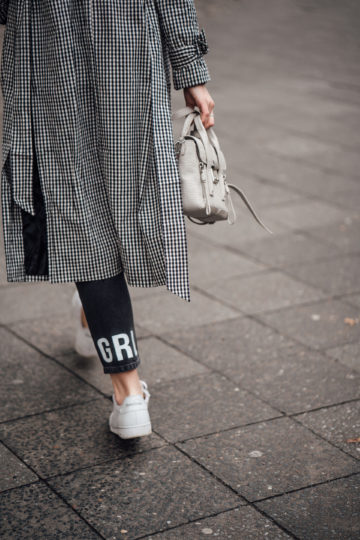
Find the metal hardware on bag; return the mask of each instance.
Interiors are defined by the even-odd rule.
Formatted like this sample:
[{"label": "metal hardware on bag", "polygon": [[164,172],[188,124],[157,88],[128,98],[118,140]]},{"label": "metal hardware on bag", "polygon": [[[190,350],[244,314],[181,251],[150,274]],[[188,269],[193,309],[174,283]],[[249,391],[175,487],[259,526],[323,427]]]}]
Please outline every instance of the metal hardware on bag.
[{"label": "metal hardware on bag", "polygon": [[209,168],[212,177],[212,181],[210,181],[210,187],[209,192],[210,196],[214,197],[214,178],[213,167],[211,166],[210,170]]},{"label": "metal hardware on bag", "polygon": [[181,150],[182,143],[181,140],[178,140],[175,144],[175,154],[177,159],[179,158]]},{"label": "metal hardware on bag", "polygon": [[207,165],[204,162],[200,161],[199,160],[200,173],[201,181],[205,183],[206,181],[205,166]]},{"label": "metal hardware on bag", "polygon": [[206,181],[206,177],[205,176],[205,180],[202,181],[202,191],[203,199],[205,203],[205,212],[208,216],[211,212],[211,207],[208,196],[207,189]]},{"label": "metal hardware on bag", "polygon": [[222,199],[225,203],[226,199],[228,201],[230,197],[230,190],[225,180],[224,181],[224,195]]},{"label": "metal hardware on bag", "polygon": [[203,198],[205,202],[205,211],[208,216],[211,212],[211,207],[206,187],[207,187],[207,176],[205,171],[206,163],[199,161],[200,172],[200,176],[202,185],[202,190]]}]

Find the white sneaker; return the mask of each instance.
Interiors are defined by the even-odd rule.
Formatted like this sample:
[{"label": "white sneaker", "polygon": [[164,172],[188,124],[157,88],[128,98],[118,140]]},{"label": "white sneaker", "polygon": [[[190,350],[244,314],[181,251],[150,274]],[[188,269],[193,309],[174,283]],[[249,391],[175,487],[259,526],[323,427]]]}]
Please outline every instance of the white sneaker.
[{"label": "white sneaker", "polygon": [[123,439],[126,439],[138,437],[150,434],[152,432],[152,428],[148,408],[149,399],[151,394],[148,391],[146,382],[141,380],[140,382],[143,389],[143,394],[130,395],[125,397],[121,405],[116,402],[114,393],[112,396],[113,409],[109,417],[109,423],[110,431],[116,434]]},{"label": "white sneaker", "polygon": [[76,351],[80,356],[87,357],[91,357],[98,356],[89,328],[82,326],[81,313],[82,305],[80,297],[77,289],[74,293],[72,300],[72,306],[75,319],[75,330],[74,347]]}]

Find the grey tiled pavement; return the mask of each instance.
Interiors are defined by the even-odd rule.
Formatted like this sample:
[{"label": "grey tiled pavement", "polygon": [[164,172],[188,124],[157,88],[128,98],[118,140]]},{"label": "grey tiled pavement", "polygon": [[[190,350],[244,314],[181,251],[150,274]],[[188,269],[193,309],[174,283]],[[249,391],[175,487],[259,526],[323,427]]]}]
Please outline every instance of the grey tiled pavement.
[{"label": "grey tiled pavement", "polygon": [[[196,0],[200,24],[205,28],[211,50],[207,58],[212,77],[208,87],[216,103],[216,130],[227,158],[229,180],[241,186],[274,236],[261,229],[240,201],[234,198],[239,221],[233,226],[223,223],[203,228],[187,221],[192,300],[189,304],[162,288],[131,288],[141,363],[138,373],[149,383],[153,435],[125,442],[108,431],[111,384],[98,359],[81,359],[73,350],[73,321],[69,310],[74,284],[18,284],[6,282],[3,249],[0,253],[0,303],[1,377],[0,458],[1,538],[8,539],[200,539],[206,537],[237,540],[280,539],[339,540],[360,538],[360,383],[360,3],[353,0]],[[173,92],[173,109],[183,106],[182,92]]]}]

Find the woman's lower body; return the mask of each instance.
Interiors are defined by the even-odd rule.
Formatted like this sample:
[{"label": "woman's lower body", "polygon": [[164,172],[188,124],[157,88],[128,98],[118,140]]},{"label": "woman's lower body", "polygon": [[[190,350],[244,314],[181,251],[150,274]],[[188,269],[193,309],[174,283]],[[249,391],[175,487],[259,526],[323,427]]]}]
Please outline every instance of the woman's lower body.
[{"label": "woman's lower body", "polygon": [[104,373],[110,375],[114,389],[113,400],[113,410],[110,425],[111,430],[124,438],[149,434],[151,430],[150,421],[147,409],[147,403],[150,395],[145,382],[140,380],[137,370],[140,361],[134,325],[132,306],[127,284],[123,271],[113,277],[92,281],[75,282],[82,305],[83,313],[82,321],[88,326],[95,348],[103,367]]},{"label": "woman's lower body", "polygon": [[120,373],[137,368],[140,362],[135,333],[131,300],[123,271],[114,277],[92,281],[75,282],[79,293],[88,326],[105,373]]}]

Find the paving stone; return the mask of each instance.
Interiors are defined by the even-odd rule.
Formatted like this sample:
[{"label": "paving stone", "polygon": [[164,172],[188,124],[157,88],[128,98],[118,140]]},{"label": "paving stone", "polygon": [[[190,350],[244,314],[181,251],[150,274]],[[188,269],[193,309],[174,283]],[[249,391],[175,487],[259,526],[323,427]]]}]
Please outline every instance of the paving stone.
[{"label": "paving stone", "polygon": [[6,490],[36,481],[39,478],[21,461],[7,448],[0,442],[0,491]]},{"label": "paving stone", "polygon": [[283,225],[291,229],[306,230],[323,225],[328,225],[344,218],[344,210],[340,210],[334,206],[325,202],[314,200],[304,199],[303,201],[299,201],[276,208],[270,208],[267,212],[267,216],[273,219]]},{"label": "paving stone", "polygon": [[83,402],[98,398],[99,394],[88,385],[84,383],[53,361],[46,358],[42,355],[4,329],[0,327],[0,340],[2,344],[1,351],[1,375],[0,384],[1,408],[0,421],[9,420],[28,415]]},{"label": "paving stone", "polygon": [[360,374],[325,357],[319,353],[300,348],[292,354],[283,349],[278,351],[278,355],[265,360],[259,358],[254,359],[251,355],[244,359],[241,366],[228,374],[232,379],[278,410],[291,414],[352,399],[360,398]]},{"label": "paving stone", "polygon": [[129,538],[135,538],[175,526],[238,506],[241,502],[238,496],[176,449],[172,447],[162,447],[148,452],[94,467],[67,475],[50,479],[50,484],[105,538],[120,538],[121,530],[126,530]]},{"label": "paving stone", "polygon": [[[314,118],[309,115],[306,118],[307,123],[313,121],[312,128],[325,135],[326,135],[325,127],[331,126],[334,129],[344,127],[342,120],[342,113],[346,114],[354,110],[354,105],[359,105],[359,97],[355,87],[348,85],[344,85],[340,81],[307,79],[295,77],[285,81],[280,81],[279,87],[289,90],[297,94],[296,89],[301,91],[297,93],[302,100],[308,103],[311,98],[316,98],[316,104],[320,106],[316,109],[318,114]],[[343,138],[340,139],[341,143],[352,143],[357,149],[357,141],[352,140],[355,133],[350,128],[355,126],[349,122],[349,124],[350,133],[343,131]],[[340,142],[336,139],[337,133],[329,133],[328,137],[335,137],[334,142]],[[319,122],[320,118],[329,122]],[[304,117],[304,111],[301,111],[301,116]],[[298,113],[297,118],[301,118]]]},{"label": "paving stone", "polygon": [[264,152],[258,153],[255,160],[253,154],[243,152],[239,158],[239,166],[244,171],[249,174],[257,175],[262,179],[271,181],[284,186],[288,189],[292,189],[300,194],[318,196],[328,193],[336,193],[346,188],[350,189],[354,187],[354,179],[348,175],[340,175],[334,171],[320,169],[317,165],[293,160],[284,156],[278,156],[274,154],[269,154]]},{"label": "paving stone", "polygon": [[155,334],[159,334],[179,328],[192,327],[213,322],[213,323],[238,317],[239,313],[223,305],[218,301],[210,299],[204,295],[194,290],[191,293],[191,302],[186,302],[181,298],[169,294],[169,291],[165,290],[162,293],[152,296],[151,301],[147,299],[141,298],[134,301],[133,306],[134,318],[138,321],[141,326]]},{"label": "paving stone", "polygon": [[286,271],[291,275],[311,285],[334,295],[339,295],[347,293],[356,292],[360,289],[360,256],[351,255],[303,264],[298,264],[287,267]]},{"label": "paving stone", "polygon": [[251,143],[254,142],[258,145],[261,145],[264,150],[277,155],[284,156],[288,158],[303,158],[303,161],[315,162],[317,165],[316,157],[320,154],[327,154],[332,147],[329,143],[321,141],[314,140],[310,137],[306,137],[301,134],[290,133],[282,128],[261,123],[258,123],[247,135],[247,141]]},{"label": "paving stone", "polygon": [[[247,209],[235,203],[237,219],[235,223],[231,225],[226,221],[220,221],[212,225],[198,225],[191,222],[187,226],[189,237],[195,235],[200,238],[203,238],[211,244],[230,247],[232,249],[242,249],[242,245],[248,242],[254,242],[259,240],[272,238],[272,235],[257,223]],[[263,209],[257,212],[257,214],[263,222],[275,235],[289,232],[291,229],[282,224],[277,223],[272,215],[268,216],[269,209]],[[257,210],[255,202],[250,201]]]},{"label": "paving stone", "polygon": [[360,470],[360,463],[324,441],[290,418],[284,417],[239,428],[205,437],[194,439],[181,443],[177,443],[178,447],[247,499],[253,501],[353,473]]},{"label": "paving stone", "polygon": [[[340,173],[340,175],[357,177],[359,166],[358,154],[357,149],[343,146],[308,136],[306,134],[290,132],[274,125],[267,125],[261,122],[257,122],[246,134],[245,144],[261,147],[263,151],[295,160],[313,164],[324,170],[330,170]],[[311,112],[321,105],[321,100],[296,100],[299,107],[308,109]],[[350,105],[349,110],[358,111],[358,107],[351,107]],[[329,107],[328,102],[325,102],[325,106]]]},{"label": "paving stone", "polygon": [[[329,408],[321,409],[317,411],[309,412],[296,416],[296,420],[300,421],[304,425],[323,437],[327,440],[359,460],[360,458],[360,442],[359,438],[360,428],[360,401],[350,403],[337,405]],[[348,442],[351,440],[357,439],[359,442]]]},{"label": "paving stone", "polygon": [[[331,203],[335,204],[344,208],[353,211],[350,213],[357,213],[360,205],[360,186],[355,188],[346,190],[332,194],[326,193],[324,199]],[[355,248],[358,253],[360,250],[359,248]]]},{"label": "paving stone", "polygon": [[360,164],[358,157],[358,153],[354,150],[341,148],[337,145],[318,141],[309,137],[294,135],[287,135],[286,140],[282,137],[278,139],[270,140],[266,146],[268,150],[277,154],[293,158],[301,158],[322,168],[330,169],[344,175],[357,176]]},{"label": "paving stone", "polygon": [[315,227],[308,231],[310,235],[330,245],[333,245],[343,253],[360,253],[360,214],[354,214],[351,216],[347,216],[343,219],[337,222],[324,227]]},{"label": "paving stone", "polygon": [[303,490],[256,503],[256,505],[283,526],[290,530],[298,538],[302,540],[312,539],[317,540],[354,540],[360,536],[359,508],[360,504],[360,476],[356,475],[348,478],[339,479],[326,484],[307,488]]},{"label": "paving stone", "polygon": [[79,377],[91,385],[105,395],[112,396],[113,388],[110,375],[104,373],[102,364],[98,356],[90,357],[82,357],[75,352],[57,357],[57,360],[68,369],[70,370]]},{"label": "paving stone", "polygon": [[219,246],[215,248],[210,244],[202,239],[191,236],[189,236],[188,246],[189,248],[189,270],[190,288],[192,285],[203,286],[210,286],[217,281],[223,281],[235,275],[246,275],[266,268],[263,264],[253,262],[240,254],[236,254]]},{"label": "paving stone", "polygon": [[[301,113],[296,115],[296,131],[331,143],[336,143],[342,146],[348,146],[353,149],[358,149],[357,138],[358,130],[342,121],[336,118],[332,118],[327,114],[323,114],[319,122],[319,115],[315,115],[302,110]],[[294,108],[287,102],[277,106],[270,107],[263,112],[263,119],[270,123],[283,127],[293,129],[294,125]],[[345,89],[335,89],[331,87],[328,81],[324,82],[327,86],[326,88],[313,88],[309,90],[312,99],[314,94],[322,93],[326,95],[335,93],[336,91],[342,95],[345,93]],[[295,93],[300,89],[296,86],[302,84],[302,80],[298,79],[290,80],[281,81],[278,89],[284,91],[285,87]],[[326,99],[322,102],[326,104],[327,108],[326,113],[329,113],[329,107],[335,107],[335,112],[341,112],[337,109],[340,107],[342,112],[346,112],[347,104],[338,102],[336,103]],[[349,90],[350,99],[358,101],[358,93]],[[332,175],[338,178],[339,185],[343,178],[337,173]],[[329,180],[329,189],[332,189],[332,184]],[[327,176],[330,176],[329,171],[326,171]],[[307,104],[309,101],[309,96],[307,96]],[[311,85],[315,81],[309,81]],[[302,181],[306,181],[306,175]],[[325,193],[326,192],[322,192],[322,197]]]},{"label": "paving stone", "polygon": [[27,464],[43,478],[60,474],[64,474],[82,467],[88,467],[109,460],[121,458],[127,455],[145,451],[165,443],[154,433],[147,437],[139,438],[127,441],[110,432],[108,424],[108,420],[112,407],[111,401],[105,398],[100,398],[89,403],[18,420],[0,425],[1,436],[5,443]]},{"label": "paving stone", "polygon": [[44,539],[64,539],[75,538],[79,540],[94,540],[100,538],[73,510],[46,486],[40,483],[36,483],[1,494],[2,520],[0,527],[0,534],[2,539],[20,539],[25,540]]},{"label": "paving stone", "polygon": [[74,321],[70,318],[68,314],[58,314],[35,319],[31,319],[10,324],[9,327],[19,336],[35,346],[38,349],[51,356],[55,356],[63,354],[68,354],[74,351],[73,343],[74,339]]},{"label": "paving stone", "polygon": [[[285,127],[302,135],[306,128],[306,135],[318,129],[325,137],[317,137],[326,142],[337,142],[345,143],[343,139],[335,138],[337,134],[327,134],[324,128],[329,126],[334,129],[343,127],[343,137],[347,137],[346,142],[351,146],[358,148],[357,141],[351,137],[357,133],[356,126],[349,122],[350,133],[346,132],[342,121],[342,115],[357,111],[358,107],[354,108],[354,100],[357,106],[359,102],[357,88],[346,87],[335,88],[335,82],[316,78],[293,72],[290,77],[284,73],[278,77],[269,77],[269,73],[257,73],[259,78],[266,77],[269,84],[265,93],[263,88],[256,85],[253,80],[242,80],[241,84],[234,89],[241,98],[255,98],[259,105],[268,104],[260,113],[266,112],[266,124],[274,125],[276,130]],[[242,135],[246,135],[249,129],[254,128],[252,115],[243,115],[238,129]],[[336,90],[340,94],[342,99],[329,99]],[[275,44],[273,40],[269,45],[273,48]],[[343,99],[349,95],[351,100]],[[237,108],[232,115],[236,116]],[[260,117],[263,121],[263,113]],[[222,118],[218,118],[218,124]],[[313,50],[314,55],[318,52]],[[326,135],[330,138],[327,141]],[[261,40],[260,35],[257,40]],[[325,95],[328,99],[324,99]]]},{"label": "paving stone", "polygon": [[[232,170],[232,174],[236,179],[235,184],[239,186],[245,193],[247,198],[252,202],[257,209],[266,209],[274,206],[278,206],[301,199],[302,195],[293,191],[285,186],[277,186],[272,183],[261,180],[253,175],[243,174],[233,174],[237,170],[236,163]],[[231,192],[233,202],[236,208],[243,204],[237,193]],[[241,180],[237,180],[237,176],[241,176]],[[233,183],[229,177],[228,182]]]},{"label": "paving stone", "polygon": [[[251,116],[245,117],[239,128],[240,140],[254,143],[275,154],[289,158],[304,158],[301,162],[312,163],[326,170],[332,168],[325,162],[319,163],[312,158],[322,154],[326,154],[343,150],[351,153],[360,149],[357,140],[332,140],[326,137],[313,136],[314,128],[334,127],[341,128],[341,123],[331,116],[341,113],[358,112],[359,108],[358,103],[354,104],[342,102],[335,102],[329,99],[321,99],[317,92],[325,88],[314,87],[319,81],[311,81],[311,96],[298,91],[295,87],[299,79],[294,78],[271,81],[269,90],[274,108],[267,107],[264,111],[265,115],[265,121],[255,123]],[[290,90],[291,94],[285,102],[280,93],[285,93]]]},{"label": "paving stone", "polygon": [[173,347],[155,337],[151,337],[139,341],[139,350],[142,360],[138,370],[141,378],[145,379],[149,387],[158,383],[166,383],[187,377],[191,377],[200,374],[205,374],[209,372],[208,368]]},{"label": "paving stone", "polygon": [[258,315],[259,319],[282,332],[283,334],[295,339],[303,344],[316,349],[328,348],[350,342],[354,342],[359,340],[360,330],[360,325],[350,323],[358,318],[359,313],[358,309],[339,301],[330,299],[326,299],[319,302],[307,305],[290,307],[273,313],[266,313]]},{"label": "paving stone", "polygon": [[150,407],[153,428],[168,441],[173,442],[218,431],[222,431],[237,426],[279,416],[279,412],[273,409],[259,399],[254,398],[250,393],[216,374],[206,374],[161,385],[156,385],[153,389],[153,398]]},{"label": "paving stone", "polygon": [[215,536],[222,539],[251,540],[258,540],[269,537],[273,540],[277,540],[291,538],[271,521],[258,512],[252,507],[248,505],[224,512],[216,516],[207,518],[157,534],[145,537],[148,540],[157,540],[196,539]]},{"label": "paving stone", "polygon": [[256,365],[262,365],[271,360],[279,357],[279,350],[284,350],[289,354],[299,347],[296,343],[273,330],[248,317],[241,317],[230,321],[226,321],[213,325],[209,324],[188,330],[181,330],[163,335],[166,341],[173,344],[185,353],[198,360],[205,365],[216,370],[220,370],[224,375],[233,376],[234,372],[240,374],[245,370],[248,364],[252,362]]},{"label": "paving stone", "polygon": [[[205,373],[209,369],[155,337],[146,337],[148,338],[138,340],[138,349],[141,362],[138,368],[139,377],[147,382],[150,388],[153,384],[179,379],[200,373]],[[113,392],[113,388],[109,374],[104,374],[103,367],[98,357],[83,358],[75,353],[58,357],[58,360],[69,369],[106,395],[111,396]]]},{"label": "paving stone", "polygon": [[360,371],[360,342],[356,343],[352,343],[336,347],[326,350],[326,354],[331,357],[339,361],[343,364],[353,369]]},{"label": "paving stone", "polygon": [[143,287],[139,286],[135,286],[127,284],[128,285],[128,289],[132,303],[135,299],[142,298],[151,298],[152,296],[157,294],[162,291],[164,287],[163,286]]},{"label": "paving stone", "polygon": [[3,287],[1,291],[1,299],[0,322],[5,324],[28,319],[32,320],[36,318],[46,318],[52,315],[62,313],[68,313],[74,291],[74,283],[23,283],[19,286],[13,287]]},{"label": "paving stone", "polygon": [[[74,349],[75,325],[74,318],[68,314],[60,314],[52,316],[22,321],[8,325],[12,330],[21,337],[45,353],[51,356],[56,357],[67,354],[77,355]],[[148,332],[138,326],[135,321],[135,326],[136,336],[140,338],[148,335]]]},{"label": "paving stone", "polygon": [[310,237],[298,232],[286,234],[279,234],[274,237],[244,244],[243,249],[246,253],[264,263],[272,266],[281,267],[285,267],[292,264],[302,264],[308,262],[312,262],[318,259],[328,258],[339,254],[338,249],[334,246],[330,246]]},{"label": "paving stone", "polygon": [[[288,276],[277,270],[263,272],[250,276],[237,276],[224,281],[213,284],[208,292],[217,299],[222,300],[241,311],[248,314],[254,314],[296,305],[307,302],[324,298],[325,294],[318,289],[307,285]],[[202,290],[207,291],[206,286]]]},{"label": "paving stone", "polygon": [[360,294],[351,294],[349,295],[345,295],[342,299],[347,302],[359,308],[360,308]]}]

